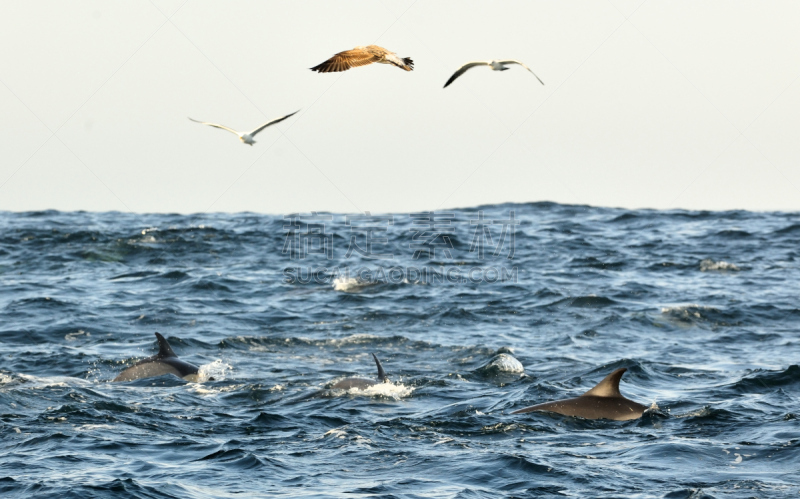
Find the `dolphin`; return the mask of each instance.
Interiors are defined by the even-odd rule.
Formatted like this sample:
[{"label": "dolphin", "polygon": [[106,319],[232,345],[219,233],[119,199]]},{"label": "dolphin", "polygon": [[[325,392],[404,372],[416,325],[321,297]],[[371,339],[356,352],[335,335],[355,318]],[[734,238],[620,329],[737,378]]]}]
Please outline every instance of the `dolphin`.
[{"label": "dolphin", "polygon": [[338,389],[347,390],[355,388],[356,389],[363,390],[375,385],[383,383],[390,383],[390,382],[380,362],[373,352],[372,355],[378,369],[377,380],[353,377],[340,380],[330,387],[332,389]]},{"label": "dolphin", "polygon": [[619,368],[607,376],[593,388],[578,397],[540,404],[514,411],[510,414],[520,414],[535,411],[543,411],[556,413],[568,416],[579,417],[587,419],[605,419],[621,421],[640,418],[648,407],[633,401],[622,396],[619,390],[619,384],[623,374],[628,368]]},{"label": "dolphin", "polygon": [[121,373],[113,380],[114,382],[135,380],[143,378],[158,376],[166,374],[173,374],[186,380],[192,382],[198,382],[198,367],[179,359],[172,349],[167,341],[160,333],[156,332],[155,335],[159,345],[159,351],[156,355],[143,359]]}]

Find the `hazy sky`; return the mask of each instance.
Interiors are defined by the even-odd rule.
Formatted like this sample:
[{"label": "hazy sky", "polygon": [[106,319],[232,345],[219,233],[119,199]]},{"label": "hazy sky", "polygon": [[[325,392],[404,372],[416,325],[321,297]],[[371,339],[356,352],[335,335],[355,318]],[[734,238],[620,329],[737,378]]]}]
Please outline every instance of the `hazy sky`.
[{"label": "hazy sky", "polygon": [[[155,212],[251,211],[281,214],[298,211],[395,212],[545,200],[606,206],[707,209],[800,210],[800,2],[633,0],[541,1],[389,0],[340,1],[55,1],[3,2],[0,19],[0,211],[40,209]],[[378,64],[322,75],[308,70],[337,52],[373,42],[414,60],[414,72]],[[445,90],[443,84],[464,61],[515,58],[527,63],[547,85],[543,86],[519,66],[501,73],[475,67]],[[299,114],[261,133],[252,147],[240,143],[234,135],[188,121],[188,116],[245,130],[301,108]]]}]

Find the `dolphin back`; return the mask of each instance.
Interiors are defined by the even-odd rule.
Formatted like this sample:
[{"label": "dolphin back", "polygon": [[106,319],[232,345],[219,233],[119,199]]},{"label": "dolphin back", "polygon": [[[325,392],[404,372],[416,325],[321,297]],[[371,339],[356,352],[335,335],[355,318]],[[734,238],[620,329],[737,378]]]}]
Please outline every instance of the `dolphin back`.
[{"label": "dolphin back", "polygon": [[179,370],[173,366],[167,363],[159,362],[153,362],[139,363],[125,370],[116,377],[113,381],[115,382],[130,381],[149,377],[153,377],[168,374],[173,374],[179,377],[182,377]]},{"label": "dolphin back", "polygon": [[377,370],[377,381],[369,379],[354,377],[341,379],[331,386],[332,389],[344,389],[342,390],[357,389],[362,390],[381,383],[390,383],[389,379],[376,355],[372,353],[373,358],[376,364]]},{"label": "dolphin back", "polygon": [[380,382],[387,383],[389,382],[388,376],[386,374],[380,362],[374,353],[372,353],[372,355],[375,361],[377,368],[377,376],[380,381]]},{"label": "dolphin back", "polygon": [[622,376],[628,369],[620,368],[605,377],[602,381],[579,397],[540,404],[515,411],[511,414],[519,414],[536,411],[545,411],[570,416],[591,419],[629,420],[641,417],[647,407],[624,397],[619,390],[619,384]]},{"label": "dolphin back", "polygon": [[156,332],[155,335],[159,345],[159,351],[156,355],[143,359],[121,373],[113,380],[114,382],[125,381],[130,381],[143,378],[158,376],[166,374],[172,374],[191,382],[198,382],[199,371],[198,367],[182,360],[178,358],[165,338],[160,333]]},{"label": "dolphin back", "polygon": [[627,370],[627,368],[619,368],[608,375],[601,381],[591,389],[584,393],[582,396],[616,397],[622,397],[619,388],[619,384],[623,375]]},{"label": "dolphin back", "polygon": [[511,414],[519,414],[536,411],[551,412],[567,416],[589,419],[605,419],[621,421],[640,418],[647,407],[625,398],[588,396],[580,397],[545,403],[532,406],[514,412]]},{"label": "dolphin back", "polygon": [[339,381],[330,387],[333,389],[347,390],[354,389],[363,390],[381,383],[373,380],[362,378],[358,378],[354,377],[352,378],[346,378]]},{"label": "dolphin back", "polygon": [[156,337],[159,345],[159,351],[156,357],[160,358],[177,357],[165,337],[158,332],[154,332]]}]

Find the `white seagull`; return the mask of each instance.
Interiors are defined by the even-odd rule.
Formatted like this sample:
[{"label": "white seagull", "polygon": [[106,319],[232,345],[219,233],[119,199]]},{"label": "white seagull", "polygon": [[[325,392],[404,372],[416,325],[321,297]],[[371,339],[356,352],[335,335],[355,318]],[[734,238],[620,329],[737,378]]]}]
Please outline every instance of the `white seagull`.
[{"label": "white seagull", "polygon": [[443,88],[445,88],[450,85],[453,81],[469,69],[475,66],[488,66],[495,71],[504,71],[510,69],[505,65],[512,64],[517,64],[522,66],[534,75],[541,84],[544,85],[541,79],[528,67],[522,62],[515,60],[493,60],[491,61],[477,61],[469,62],[461,66],[449,79],[445,84]]},{"label": "white seagull", "polygon": [[254,139],[255,135],[271,125],[278,123],[296,114],[299,110],[292,113],[265,123],[250,132],[240,132],[223,125],[207,122],[198,121],[189,117],[191,121],[218,128],[231,132],[237,135],[242,142],[251,146],[255,143]]}]

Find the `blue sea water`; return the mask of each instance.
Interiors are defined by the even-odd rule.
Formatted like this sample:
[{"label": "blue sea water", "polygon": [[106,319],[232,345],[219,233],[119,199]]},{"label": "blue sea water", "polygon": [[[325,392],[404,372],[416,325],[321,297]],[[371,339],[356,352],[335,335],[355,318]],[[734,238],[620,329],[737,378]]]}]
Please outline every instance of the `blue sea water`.
[{"label": "blue sea water", "polygon": [[[106,498],[305,497],[797,497],[800,492],[800,327],[800,213],[779,213],[628,210],[537,203],[487,206],[425,214],[360,217],[324,213],[281,216],[251,214],[156,215],[72,212],[0,213],[0,497]],[[628,368],[620,387],[625,396],[658,409],[634,421],[585,420],[545,413],[509,414],[532,404],[579,395],[619,366]],[[155,330],[165,335],[180,358],[200,366],[202,383],[191,383],[170,375],[112,384],[118,372],[156,351]],[[360,391],[330,390],[333,381],[351,375],[374,377],[373,351],[394,383]]]}]

